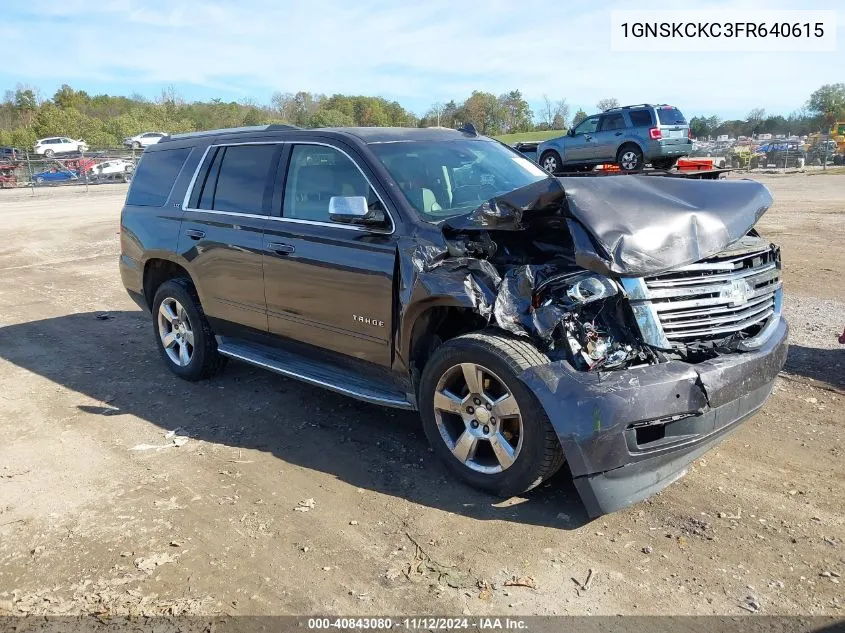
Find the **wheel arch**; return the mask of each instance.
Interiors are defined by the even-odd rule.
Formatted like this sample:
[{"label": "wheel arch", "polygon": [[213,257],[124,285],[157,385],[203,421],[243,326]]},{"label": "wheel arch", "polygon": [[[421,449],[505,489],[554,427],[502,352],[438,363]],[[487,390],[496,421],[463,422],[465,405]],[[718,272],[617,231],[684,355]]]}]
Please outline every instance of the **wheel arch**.
[{"label": "wheel arch", "polygon": [[183,263],[163,255],[159,255],[148,258],[143,265],[142,286],[143,296],[148,308],[151,309],[157,289],[165,282],[178,277],[185,277],[189,279],[199,294],[199,290],[191,274]]},{"label": "wheel arch", "polygon": [[627,138],[621,142],[617,148],[615,157],[618,159],[621,152],[627,147],[632,146],[638,150],[643,156],[645,161],[645,150],[641,143],[637,140],[633,138]]},{"label": "wheel arch", "polygon": [[423,368],[428,359],[441,343],[463,334],[489,327],[487,322],[468,302],[462,302],[452,297],[442,297],[435,301],[428,302],[413,313],[405,316],[402,330],[403,334],[400,344],[401,356],[405,361],[415,393],[417,391]]}]

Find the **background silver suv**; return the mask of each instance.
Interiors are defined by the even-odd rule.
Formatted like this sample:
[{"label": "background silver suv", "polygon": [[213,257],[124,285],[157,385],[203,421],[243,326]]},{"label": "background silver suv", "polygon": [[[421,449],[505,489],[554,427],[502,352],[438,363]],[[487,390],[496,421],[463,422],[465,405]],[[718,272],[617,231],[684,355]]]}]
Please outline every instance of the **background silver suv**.
[{"label": "background silver suv", "polygon": [[540,143],[537,150],[540,165],[552,174],[571,168],[591,167],[598,164],[615,163],[624,171],[638,171],[648,162],[658,169],[670,169],[679,157],[688,155],[692,149],[689,126],[682,113],[675,106],[642,104],[615,108],[586,118],[564,135]]}]

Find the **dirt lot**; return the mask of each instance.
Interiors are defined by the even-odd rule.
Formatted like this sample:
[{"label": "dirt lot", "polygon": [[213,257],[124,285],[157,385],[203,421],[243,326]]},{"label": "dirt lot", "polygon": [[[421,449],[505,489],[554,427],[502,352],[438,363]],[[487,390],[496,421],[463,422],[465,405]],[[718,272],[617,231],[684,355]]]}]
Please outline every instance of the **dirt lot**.
[{"label": "dirt lot", "polygon": [[126,296],[117,273],[118,217],[124,193],[122,186],[54,191],[2,192],[0,199],[0,614],[9,613],[453,614],[746,614],[845,614],[845,416],[845,351],[834,340],[845,322],[845,176],[761,176],[777,201],[759,227],[785,251],[786,310],[794,331],[787,370],[764,409],[715,450],[696,462],[687,476],[650,501],[596,521],[588,521],[565,472],[527,497],[499,502],[454,482],[432,458],[415,415],[363,404],[237,363],[209,382],[190,384],[172,377],[158,357],[149,320]]}]

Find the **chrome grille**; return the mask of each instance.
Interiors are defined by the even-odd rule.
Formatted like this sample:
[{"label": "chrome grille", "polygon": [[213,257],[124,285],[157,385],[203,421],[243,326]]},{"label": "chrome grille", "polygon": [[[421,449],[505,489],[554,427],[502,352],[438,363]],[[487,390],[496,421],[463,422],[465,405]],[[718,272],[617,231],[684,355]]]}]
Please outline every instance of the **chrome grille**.
[{"label": "chrome grille", "polygon": [[780,260],[778,248],[769,245],[762,247],[756,239],[748,238],[734,249],[658,276],[644,279],[645,290],[643,298],[648,302],[648,311],[652,314],[662,330],[664,344],[671,346],[718,339],[742,332],[749,337],[756,336],[773,316],[779,316],[781,299]]}]

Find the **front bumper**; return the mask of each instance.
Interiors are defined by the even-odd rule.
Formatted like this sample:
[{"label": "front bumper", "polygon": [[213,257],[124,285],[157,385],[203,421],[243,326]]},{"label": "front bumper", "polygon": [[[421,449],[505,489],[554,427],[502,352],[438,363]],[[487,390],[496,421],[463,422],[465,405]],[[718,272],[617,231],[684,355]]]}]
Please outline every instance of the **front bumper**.
[{"label": "front bumper", "polygon": [[589,514],[593,517],[620,509],[644,499],[662,489],[684,474],[687,465],[721,440],[764,403],[786,358],[788,325],[782,318],[766,342],[758,350],[727,355],[694,365],[678,361],[627,370],[600,372],[579,372],[563,361],[528,369],[520,376],[541,402],[556,432],[573,475],[576,486]]}]

